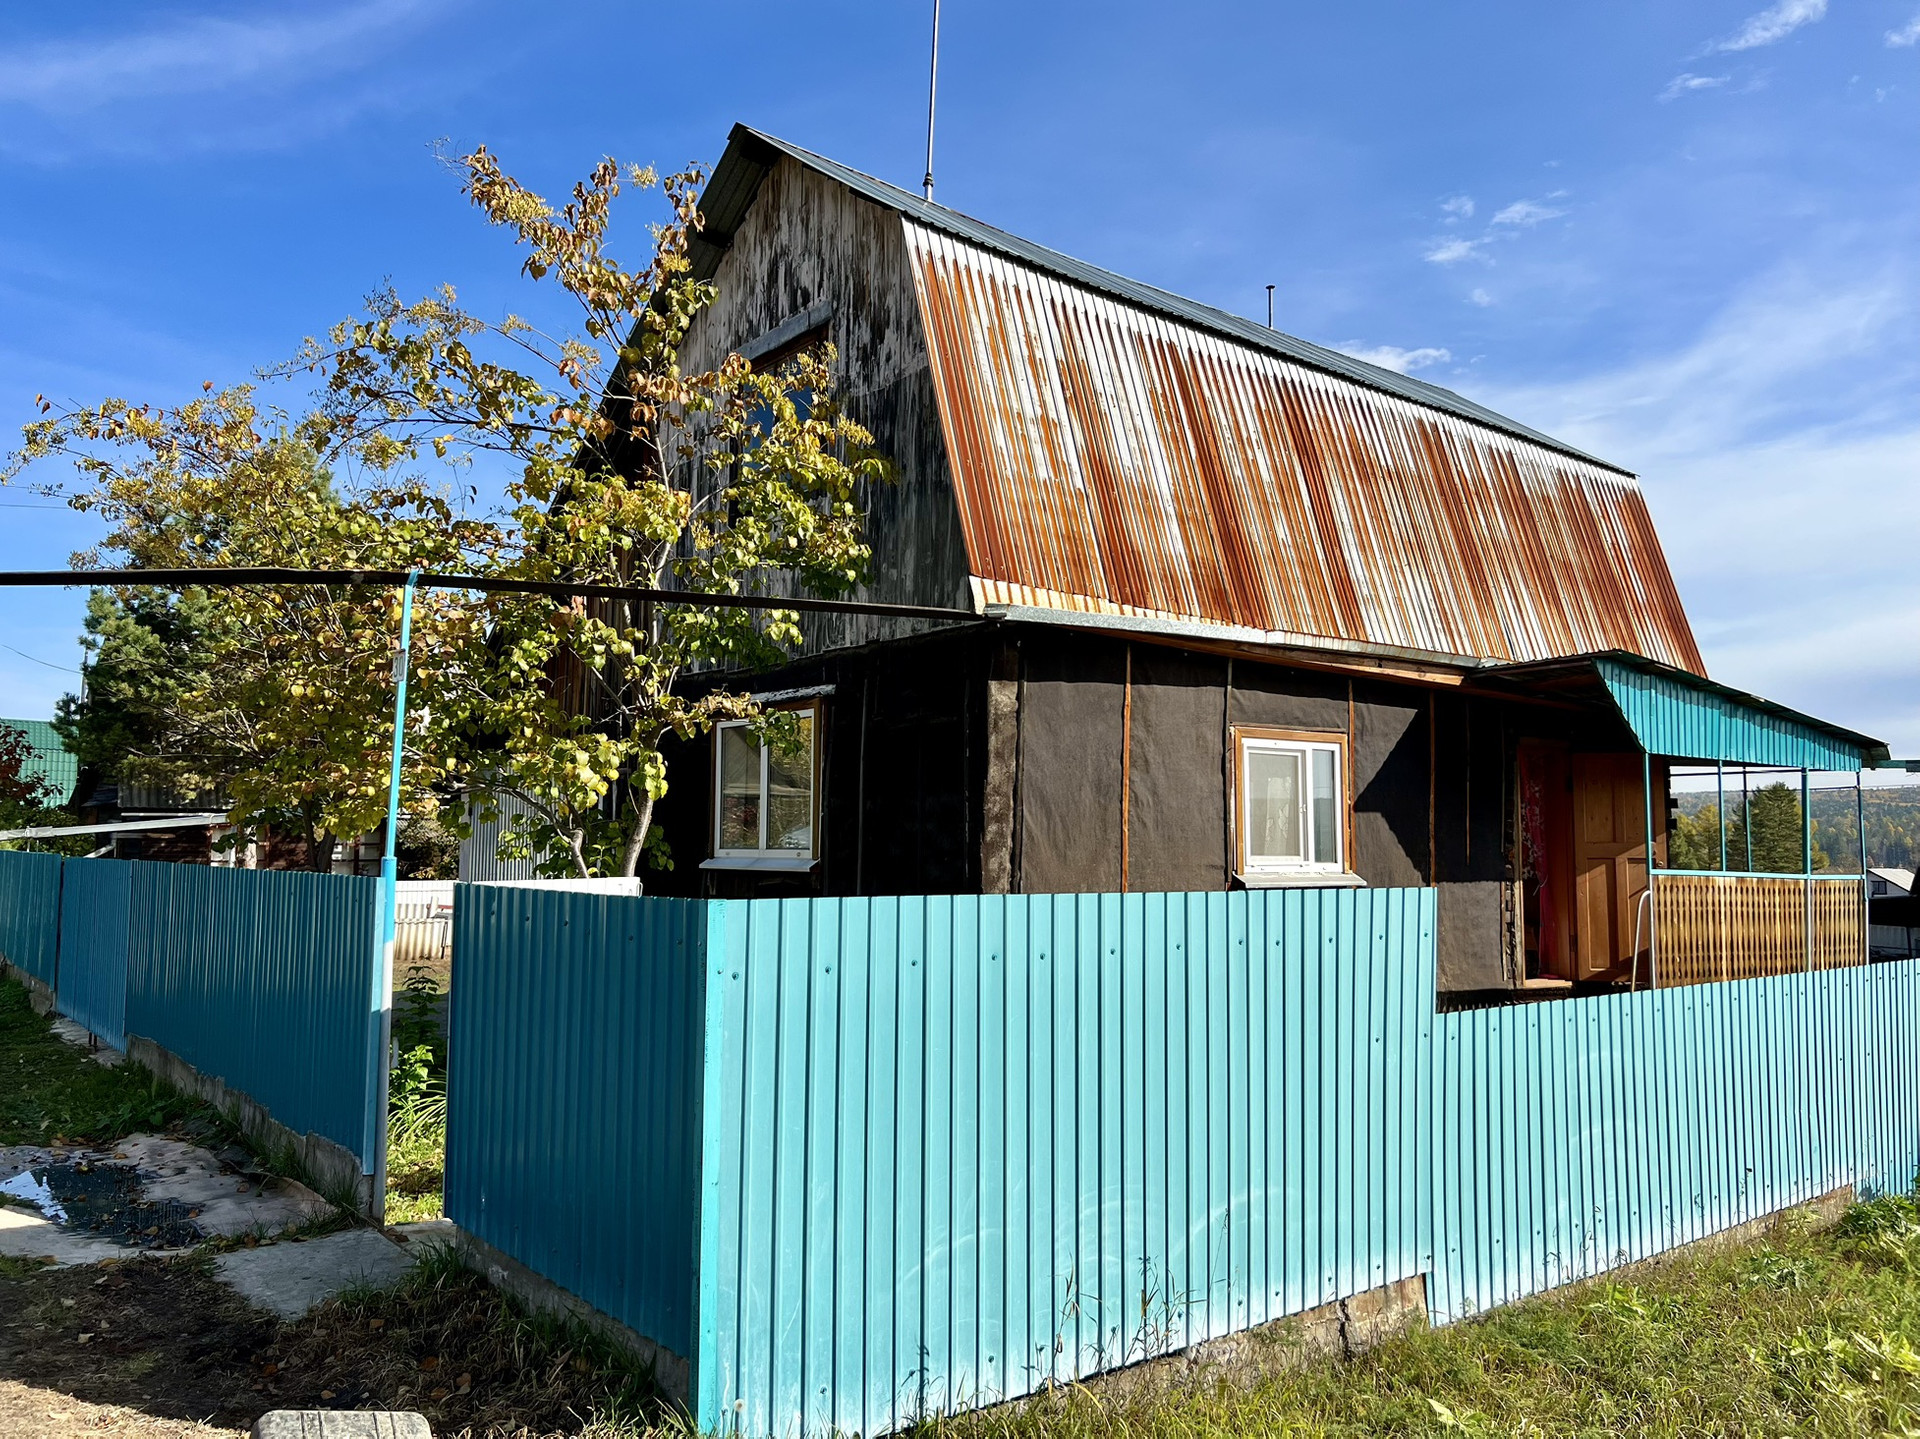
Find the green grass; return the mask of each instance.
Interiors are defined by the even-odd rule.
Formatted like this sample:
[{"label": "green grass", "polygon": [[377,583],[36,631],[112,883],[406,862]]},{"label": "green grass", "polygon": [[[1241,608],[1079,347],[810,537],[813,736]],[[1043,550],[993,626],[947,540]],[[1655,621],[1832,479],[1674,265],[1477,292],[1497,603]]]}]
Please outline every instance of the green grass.
[{"label": "green grass", "polygon": [[920,1425],[920,1439],[1096,1439],[1234,1436],[1504,1435],[1653,1436],[1920,1436],[1920,1201],[1886,1197],[1854,1208],[1840,1228],[1820,1235],[1786,1226],[1769,1243],[1660,1261],[1445,1330],[1409,1332],[1350,1362],[1322,1362],[1240,1385],[1209,1376],[1169,1393],[1130,1398],[1091,1385],[1068,1387],[1030,1403]]},{"label": "green grass", "polygon": [[33,1013],[25,987],[11,980],[0,980],[0,1145],[45,1144],[60,1140],[108,1143],[134,1132],[161,1132],[206,1108],[130,1064],[111,1069],[91,1061],[84,1052],[53,1035],[50,1020]]}]

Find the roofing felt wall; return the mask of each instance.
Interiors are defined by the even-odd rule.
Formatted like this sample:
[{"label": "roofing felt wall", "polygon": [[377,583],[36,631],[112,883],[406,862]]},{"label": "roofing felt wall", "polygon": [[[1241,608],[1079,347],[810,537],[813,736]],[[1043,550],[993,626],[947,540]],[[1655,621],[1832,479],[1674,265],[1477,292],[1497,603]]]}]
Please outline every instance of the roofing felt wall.
[{"label": "roofing felt wall", "polygon": [[1119,302],[909,221],[905,222],[977,598],[983,601],[1197,620],[1286,635],[1514,661],[1621,648],[1698,672],[1703,666],[1637,482],[1617,472]]}]

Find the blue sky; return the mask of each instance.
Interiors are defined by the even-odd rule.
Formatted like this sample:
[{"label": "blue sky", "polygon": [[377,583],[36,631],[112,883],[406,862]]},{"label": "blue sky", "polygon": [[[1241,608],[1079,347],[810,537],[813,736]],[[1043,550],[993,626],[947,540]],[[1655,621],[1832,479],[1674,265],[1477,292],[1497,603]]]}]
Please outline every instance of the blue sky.
[{"label": "blue sky", "polygon": [[[946,0],[942,44],[939,199],[1065,251],[1257,318],[1272,282],[1281,328],[1421,373],[1639,472],[1714,676],[1920,749],[1920,0],[1419,4],[1031,4]],[[487,0],[312,0],[269,6],[222,3],[7,7],[0,31],[0,424],[14,432],[40,390],[79,402],[112,393],[168,402],[286,355],[387,277],[405,292],[449,281],[483,311],[529,305],[504,238],[469,214],[430,146],[488,143],[521,178],[558,191],[605,153],[666,164],[716,157],[730,123],[741,119],[910,187],[923,169],[925,4],[491,3]],[[75,663],[80,596],[0,595],[0,713],[46,715]],[[54,567],[89,537],[84,520],[0,494],[0,567]]]}]

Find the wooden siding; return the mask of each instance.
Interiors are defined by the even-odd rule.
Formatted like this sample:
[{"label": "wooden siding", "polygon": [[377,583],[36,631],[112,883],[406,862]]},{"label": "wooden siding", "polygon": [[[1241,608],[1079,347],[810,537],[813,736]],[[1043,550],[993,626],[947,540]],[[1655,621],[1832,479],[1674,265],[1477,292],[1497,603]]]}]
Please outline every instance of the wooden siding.
[{"label": "wooden siding", "polygon": [[[688,368],[710,367],[781,325],[822,305],[831,307],[827,334],[838,353],[836,369],[848,413],[874,433],[877,448],[896,464],[896,479],[862,495],[874,557],[872,583],[853,598],[971,608],[966,561],[932,380],[899,217],[785,157],[770,172],[736,230],[714,276],[719,298],[695,323],[684,349]],[[929,625],[867,616],[807,616],[802,624],[808,650],[861,644],[925,630]]]}]

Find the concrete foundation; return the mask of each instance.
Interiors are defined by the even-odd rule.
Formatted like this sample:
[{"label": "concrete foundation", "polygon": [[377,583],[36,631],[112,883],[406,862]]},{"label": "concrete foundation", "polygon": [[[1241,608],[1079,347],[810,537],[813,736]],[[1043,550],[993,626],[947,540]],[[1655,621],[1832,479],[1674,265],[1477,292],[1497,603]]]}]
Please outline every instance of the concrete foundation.
[{"label": "concrete foundation", "polygon": [[35,1013],[45,1015],[53,1009],[55,1001],[54,990],[26,971],[4,960],[0,960],[0,977],[5,977],[21,984],[28,992],[30,1004]]},{"label": "concrete foundation", "polygon": [[372,1176],[363,1173],[359,1158],[343,1146],[316,1133],[301,1135],[274,1119],[265,1108],[243,1091],[230,1087],[220,1078],[204,1075],[192,1065],[147,1038],[128,1035],[128,1058],[182,1091],[207,1101],[231,1120],[262,1153],[289,1152],[308,1183],[325,1196],[378,1220],[385,1196],[376,1191]]},{"label": "concrete foundation", "polygon": [[570,1318],[631,1352],[653,1371],[653,1379],[665,1398],[684,1407],[690,1403],[690,1360],[598,1311],[568,1291],[449,1222],[430,1238],[454,1246],[468,1266],[532,1310]]}]

